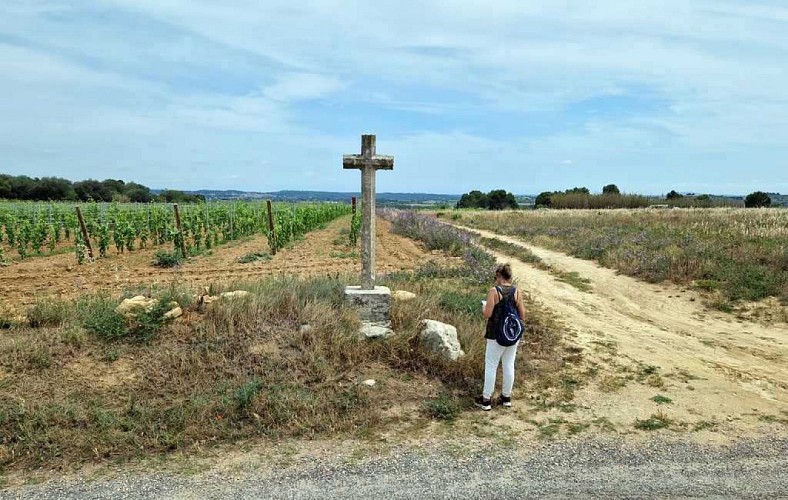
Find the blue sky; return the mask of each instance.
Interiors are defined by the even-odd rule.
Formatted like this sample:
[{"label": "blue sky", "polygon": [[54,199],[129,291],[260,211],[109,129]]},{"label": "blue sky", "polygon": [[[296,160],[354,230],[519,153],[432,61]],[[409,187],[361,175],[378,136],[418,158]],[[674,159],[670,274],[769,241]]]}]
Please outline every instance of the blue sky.
[{"label": "blue sky", "polygon": [[583,186],[599,192],[606,183],[616,183],[623,191],[656,194],[671,190],[739,194],[760,190],[788,192],[788,4],[784,2],[662,1],[530,2],[522,0],[389,1],[115,0],[2,0],[0,16],[0,172],[19,175],[132,180],[157,188],[270,190],[289,189],[348,191],[359,189],[359,173],[341,169],[341,154],[358,152],[362,133],[377,133],[379,153],[395,155],[395,170],[378,174],[378,191],[455,193],[502,188],[521,194]]}]

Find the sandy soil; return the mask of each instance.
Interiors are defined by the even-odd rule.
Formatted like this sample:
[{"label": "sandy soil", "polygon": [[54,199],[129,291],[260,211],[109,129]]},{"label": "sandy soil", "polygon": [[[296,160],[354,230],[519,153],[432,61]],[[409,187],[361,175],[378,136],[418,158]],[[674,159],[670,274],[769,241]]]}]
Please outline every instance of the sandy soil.
[{"label": "sandy soil", "polygon": [[[71,253],[40,257],[32,257],[0,269],[0,310],[20,314],[39,297],[55,296],[63,298],[73,298],[81,294],[103,290],[116,294],[134,288],[169,284],[175,282],[198,288],[215,283],[231,283],[269,275],[290,274],[303,276],[350,273],[360,273],[360,255],[358,250],[347,247],[344,243],[348,238],[339,231],[349,226],[349,215],[332,222],[324,229],[307,234],[304,239],[280,251],[269,260],[240,264],[238,258],[252,252],[269,252],[266,238],[262,235],[220,246],[209,253],[192,258],[178,268],[162,269],[152,265],[155,248],[101,258],[91,263],[77,265],[75,256]],[[388,221],[378,219],[377,224],[377,272],[382,273],[403,269],[413,269],[431,259],[441,259],[440,254],[427,252],[411,240],[392,234]]]},{"label": "sandy soil", "polygon": [[[586,367],[597,372],[596,383],[588,384],[578,391],[574,403],[578,405],[578,415],[608,418],[614,425],[631,427],[635,418],[644,419],[659,410],[675,421],[686,423],[688,428],[711,423],[734,434],[775,421],[788,422],[788,328],[784,325],[769,326],[737,320],[733,316],[707,310],[696,293],[671,285],[651,285],[601,267],[594,263],[523,243],[517,239],[483,231],[474,232],[526,247],[554,268],[576,273],[592,282],[592,293],[586,293],[556,279],[553,275],[500,253],[495,254],[498,261],[511,262],[517,283],[554,313],[574,334],[573,342],[583,349]],[[650,399],[659,393],[674,402],[659,405]]]}]

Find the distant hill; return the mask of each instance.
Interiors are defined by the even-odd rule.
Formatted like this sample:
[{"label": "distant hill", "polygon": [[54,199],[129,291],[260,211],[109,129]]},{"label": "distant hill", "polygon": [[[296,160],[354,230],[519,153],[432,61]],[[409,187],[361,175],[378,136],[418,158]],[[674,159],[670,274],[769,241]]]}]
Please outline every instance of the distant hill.
[{"label": "distant hill", "polygon": [[[343,201],[348,202],[354,196],[360,199],[360,192],[297,191],[293,190],[285,190],[273,192],[251,192],[235,190],[197,190],[186,193],[203,195],[207,200],[254,200],[269,199],[273,201],[288,201],[292,202],[305,201]],[[453,206],[459,199],[460,195],[425,193],[377,193],[377,201],[379,205],[398,206],[439,205],[444,204]]]}]

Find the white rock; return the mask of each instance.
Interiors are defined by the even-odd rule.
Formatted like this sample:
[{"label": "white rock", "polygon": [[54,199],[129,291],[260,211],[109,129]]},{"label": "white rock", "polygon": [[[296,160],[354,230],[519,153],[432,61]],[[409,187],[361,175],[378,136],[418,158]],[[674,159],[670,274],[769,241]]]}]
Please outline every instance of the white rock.
[{"label": "white rock", "polygon": [[433,320],[423,320],[420,336],[423,343],[432,351],[444,357],[448,360],[455,361],[465,354],[461,347],[457,335],[457,331],[454,326],[446,324]]},{"label": "white rock", "polygon": [[158,303],[158,300],[153,298],[148,298],[144,296],[136,296],[129,299],[125,299],[116,307],[115,312],[125,316],[133,315],[141,310],[148,311],[152,310]]},{"label": "white rock", "polygon": [[362,382],[362,385],[369,386],[367,387],[372,387],[376,385],[376,381],[373,379],[367,379]]},{"label": "white rock", "polygon": [[226,299],[231,299],[242,298],[246,297],[250,295],[250,292],[241,290],[237,290],[239,291],[225,292],[221,293],[221,298]]},{"label": "white rock", "polygon": [[416,298],[416,294],[408,291],[402,290],[398,290],[394,292],[393,291],[392,296],[395,300],[404,302],[413,300]]},{"label": "white rock", "polygon": [[183,314],[182,308],[178,306],[165,313],[163,318],[168,319],[173,319],[179,317]]},{"label": "white rock", "polygon": [[362,322],[360,333],[364,338],[369,339],[385,338],[393,335],[394,333],[390,327],[389,323],[372,322]]},{"label": "white rock", "polygon": [[299,328],[299,333],[303,334],[311,332],[313,329],[313,327],[311,325],[307,324],[302,324]]}]

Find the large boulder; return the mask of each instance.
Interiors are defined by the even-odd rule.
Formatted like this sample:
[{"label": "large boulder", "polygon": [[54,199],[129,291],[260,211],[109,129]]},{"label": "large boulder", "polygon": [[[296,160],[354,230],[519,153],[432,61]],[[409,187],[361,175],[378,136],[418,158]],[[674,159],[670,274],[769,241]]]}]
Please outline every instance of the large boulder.
[{"label": "large boulder", "polygon": [[433,320],[423,320],[420,335],[421,341],[432,351],[451,361],[455,361],[465,354],[460,345],[457,335],[457,331],[454,326]]}]

